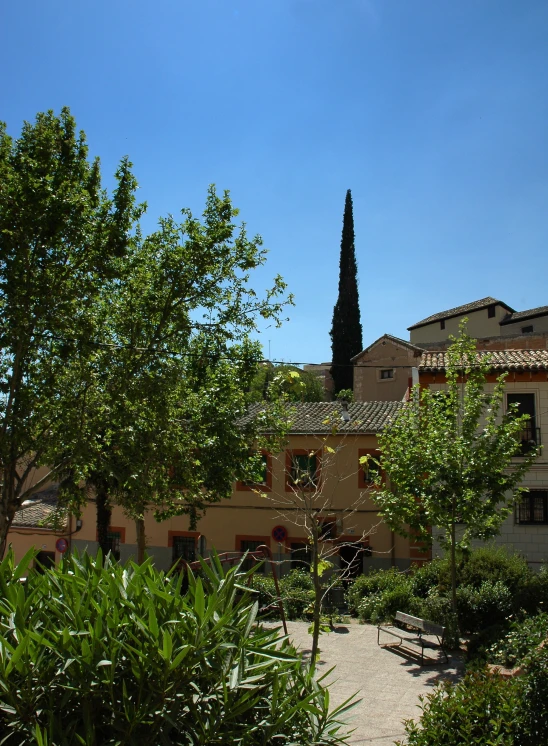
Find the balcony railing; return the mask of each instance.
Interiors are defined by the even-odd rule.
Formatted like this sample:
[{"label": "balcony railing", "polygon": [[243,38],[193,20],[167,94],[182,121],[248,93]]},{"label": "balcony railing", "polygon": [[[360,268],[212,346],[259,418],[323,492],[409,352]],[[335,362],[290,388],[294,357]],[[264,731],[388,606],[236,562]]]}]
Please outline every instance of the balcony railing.
[{"label": "balcony railing", "polygon": [[527,426],[520,432],[520,450],[517,456],[527,454],[541,443],[541,435],[540,428],[531,426]]}]

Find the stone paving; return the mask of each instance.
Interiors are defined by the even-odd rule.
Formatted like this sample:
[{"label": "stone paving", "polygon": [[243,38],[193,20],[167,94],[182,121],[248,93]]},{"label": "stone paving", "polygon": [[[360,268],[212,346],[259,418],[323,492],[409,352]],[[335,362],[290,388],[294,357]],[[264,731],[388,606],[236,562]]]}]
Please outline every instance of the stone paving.
[{"label": "stone paving", "polygon": [[[372,625],[361,625],[353,622],[348,624],[336,624],[337,631],[320,637],[320,655],[319,672],[326,671],[335,665],[335,669],[329,678],[331,697],[334,707],[356,692],[362,701],[348,714],[350,727],[355,729],[348,742],[355,746],[392,746],[396,740],[405,738],[402,720],[420,717],[419,695],[428,693],[439,682],[444,679],[456,680],[462,675],[464,668],[461,660],[451,655],[448,664],[429,665],[421,667],[417,661],[393,649],[383,649],[377,645],[377,628]],[[311,639],[307,632],[309,625],[305,622],[288,622],[289,635],[296,647],[305,653],[310,651]],[[437,651],[427,651],[435,656]]]}]

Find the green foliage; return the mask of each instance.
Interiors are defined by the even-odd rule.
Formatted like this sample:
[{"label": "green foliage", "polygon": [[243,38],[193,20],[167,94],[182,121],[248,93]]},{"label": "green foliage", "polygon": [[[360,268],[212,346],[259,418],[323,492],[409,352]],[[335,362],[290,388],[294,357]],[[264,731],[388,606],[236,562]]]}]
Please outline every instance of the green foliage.
[{"label": "green foliage", "polygon": [[[548,571],[544,568],[538,573],[531,570],[524,559],[501,548],[493,545],[459,553],[457,565],[457,608],[461,634],[479,636],[471,642],[470,651],[474,657],[484,655],[483,649],[501,636],[507,628],[512,618],[527,613],[534,614],[548,606]],[[379,570],[357,578],[348,588],[346,596],[350,612],[364,621],[375,622],[389,620],[398,610],[417,615],[445,626],[452,645],[458,644],[458,631],[451,603],[450,559],[444,557],[414,568],[408,573],[400,573],[394,568],[385,571]]]},{"label": "green foliage", "polygon": [[354,394],[353,389],[342,389],[337,392],[335,398],[340,401],[346,401],[350,403],[354,401]]},{"label": "green foliage", "polygon": [[[483,746],[513,746],[515,727],[515,686],[496,676],[489,675],[484,672],[472,672],[456,685],[448,681],[444,682],[426,697],[420,697],[422,714],[419,722],[406,721],[405,726],[408,746],[457,746],[481,744]],[[397,742],[399,746],[403,746],[401,742]]]},{"label": "green foliage", "polygon": [[[309,572],[299,569],[294,569],[279,580],[280,591],[287,620],[304,619],[309,613],[314,601],[313,581]],[[252,584],[253,590],[258,593],[259,608],[263,617],[279,619],[279,609],[276,603],[276,593],[274,581],[271,576],[254,573]]]},{"label": "green foliage", "polygon": [[413,615],[420,615],[421,611],[421,605],[420,600],[413,596],[411,585],[407,583],[395,588],[388,589],[381,593],[375,593],[363,599],[358,608],[358,612],[359,618],[363,621],[369,621],[375,624],[393,621],[397,611],[399,611]]},{"label": "green foliage", "polygon": [[534,650],[527,661],[525,675],[508,681],[482,670],[468,673],[462,681],[455,685],[447,681],[436,688],[433,693],[421,698],[422,715],[419,722],[406,721],[407,746],[461,746],[465,744],[480,744],[487,746],[539,746],[548,742],[548,650]]},{"label": "green foliage", "polygon": [[295,366],[286,364],[274,365],[267,363],[260,363],[257,368],[249,387],[248,398],[250,402],[274,401],[282,397],[285,401],[296,402],[316,402],[325,400],[325,393],[322,382],[319,377],[309,371],[305,371]]},{"label": "green foliage", "polygon": [[346,593],[346,600],[350,613],[358,616],[360,613],[360,607],[364,599],[369,597],[381,595],[386,591],[390,591],[400,588],[406,588],[409,584],[409,580],[408,575],[400,572],[395,568],[391,568],[387,570],[376,570],[364,575],[358,576],[355,581],[350,584]]},{"label": "green foliage", "polygon": [[254,746],[303,743],[339,744],[345,742],[338,720],[348,703],[329,714],[329,694],[277,629],[265,629],[255,624],[257,605],[244,584],[247,576],[235,568],[225,572],[218,560],[202,568],[202,579],[189,574],[188,592],[181,593],[182,578],[157,572],[148,560],[140,566],[132,563],[125,566],[86,557],[67,557],[59,567],[41,574],[30,572],[26,584],[19,582],[32,560],[31,552],[18,567],[10,553],[0,565],[0,732],[7,746],[42,744],[49,746],[152,743],[191,746],[238,743]]},{"label": "green foliage", "polygon": [[349,189],[346,194],[340,252],[338,297],[333,313],[332,327],[330,333],[332,348],[332,365],[331,372],[334,382],[334,390],[353,389],[353,367],[350,359],[363,350],[362,337],[362,328],[360,316],[356,259],[355,255],[353,209],[351,192]]},{"label": "green foliage", "polygon": [[541,613],[534,616],[527,616],[520,620],[516,620],[512,622],[508,631],[500,640],[490,646],[486,652],[486,658],[489,662],[511,668],[520,664],[526,656],[532,652],[536,647],[548,637],[548,613]]}]

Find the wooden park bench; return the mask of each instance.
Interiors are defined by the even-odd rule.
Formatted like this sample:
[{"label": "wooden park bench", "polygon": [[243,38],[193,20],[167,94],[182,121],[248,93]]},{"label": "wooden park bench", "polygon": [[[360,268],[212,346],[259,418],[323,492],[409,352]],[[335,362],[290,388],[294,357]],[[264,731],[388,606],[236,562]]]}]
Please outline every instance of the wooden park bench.
[{"label": "wooden park bench", "polygon": [[[421,665],[425,664],[424,652],[425,648],[440,650],[445,659],[443,662],[448,662],[448,657],[444,646],[445,627],[429,621],[398,611],[395,616],[395,625],[378,625],[378,645],[381,645],[379,633],[383,632],[399,639],[399,643],[383,643],[381,647],[402,647],[405,643],[421,648]],[[442,662],[438,659],[426,658],[430,662]],[[425,639],[424,635],[430,636]]]}]

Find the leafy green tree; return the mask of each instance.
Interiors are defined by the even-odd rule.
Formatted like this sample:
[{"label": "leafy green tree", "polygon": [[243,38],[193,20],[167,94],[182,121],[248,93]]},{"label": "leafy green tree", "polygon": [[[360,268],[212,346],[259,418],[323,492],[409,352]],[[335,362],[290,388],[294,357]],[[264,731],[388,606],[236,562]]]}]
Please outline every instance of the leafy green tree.
[{"label": "leafy green tree", "polygon": [[473,538],[485,540],[496,535],[523,489],[519,485],[538,454],[538,447],[522,454],[520,435],[526,424],[527,415],[519,416],[513,408],[501,415],[506,373],[497,379],[491,392],[486,390],[486,378],[490,369],[488,353],[477,352],[475,341],[465,334],[463,322],[460,335],[446,351],[446,387],[441,391],[415,387],[412,399],[395,420],[379,437],[382,465],[388,477],[388,487],[380,484],[375,499],[387,524],[406,537],[413,531],[425,542],[432,542],[431,528],[442,530],[441,543],[449,550],[452,582],[452,607],[456,619],[456,553],[459,546],[466,547]]},{"label": "leafy green tree", "polygon": [[334,382],[334,389],[336,393],[342,389],[353,389],[353,367],[350,359],[362,351],[362,327],[360,317],[356,256],[355,258],[353,208],[351,192],[349,189],[346,194],[340,256],[340,268],[338,297],[333,314],[332,328],[330,333],[332,344],[332,363],[331,372]]},{"label": "leafy green tree", "polygon": [[270,430],[276,430],[273,420],[274,404],[260,420],[238,425],[246,413],[247,393],[262,355],[261,346],[250,338],[261,318],[280,324],[282,310],[291,299],[285,297],[285,282],[277,276],[271,289],[261,299],[250,285],[250,272],[266,261],[259,236],[249,240],[243,226],[239,229],[234,220],[238,212],[232,205],[227,192],[221,197],[210,187],[202,222],[185,209],[182,223],[171,217],[160,220],[159,230],[144,238],[137,232],[121,265],[116,281],[105,285],[101,301],[102,334],[86,372],[89,387],[85,447],[72,465],[72,479],[75,486],[84,478],[97,492],[99,543],[108,550],[109,506],[118,502],[137,523],[139,560],[145,553],[144,517],[147,510],[155,509],[158,520],[177,514],[189,514],[192,526],[208,504],[231,496],[233,482],[258,467],[258,456],[250,456],[268,420]]},{"label": "leafy green tree", "polygon": [[287,401],[296,402],[300,401],[309,402],[316,402],[325,400],[325,392],[321,380],[315,375],[309,371],[304,371],[296,366],[283,364],[275,366],[269,363],[261,362],[258,367],[251,384],[249,392],[249,400],[253,402],[278,400],[281,396]]},{"label": "leafy green tree", "polygon": [[[74,119],[66,107],[58,117],[52,111],[38,114],[34,123],[25,123],[18,140],[9,136],[3,123],[0,128],[0,466],[2,473],[0,499],[0,558],[4,551],[8,532],[16,510],[32,490],[57,478],[70,462],[81,438],[81,420],[89,387],[79,371],[85,365],[89,350],[80,341],[96,336],[96,302],[103,283],[115,280],[117,262],[124,256],[133,225],[143,211],[134,200],[136,183],[126,158],[116,171],[116,186],[111,197],[102,187],[98,158],[90,162],[84,132],[77,133]],[[36,469],[46,467],[38,476]]]}]

